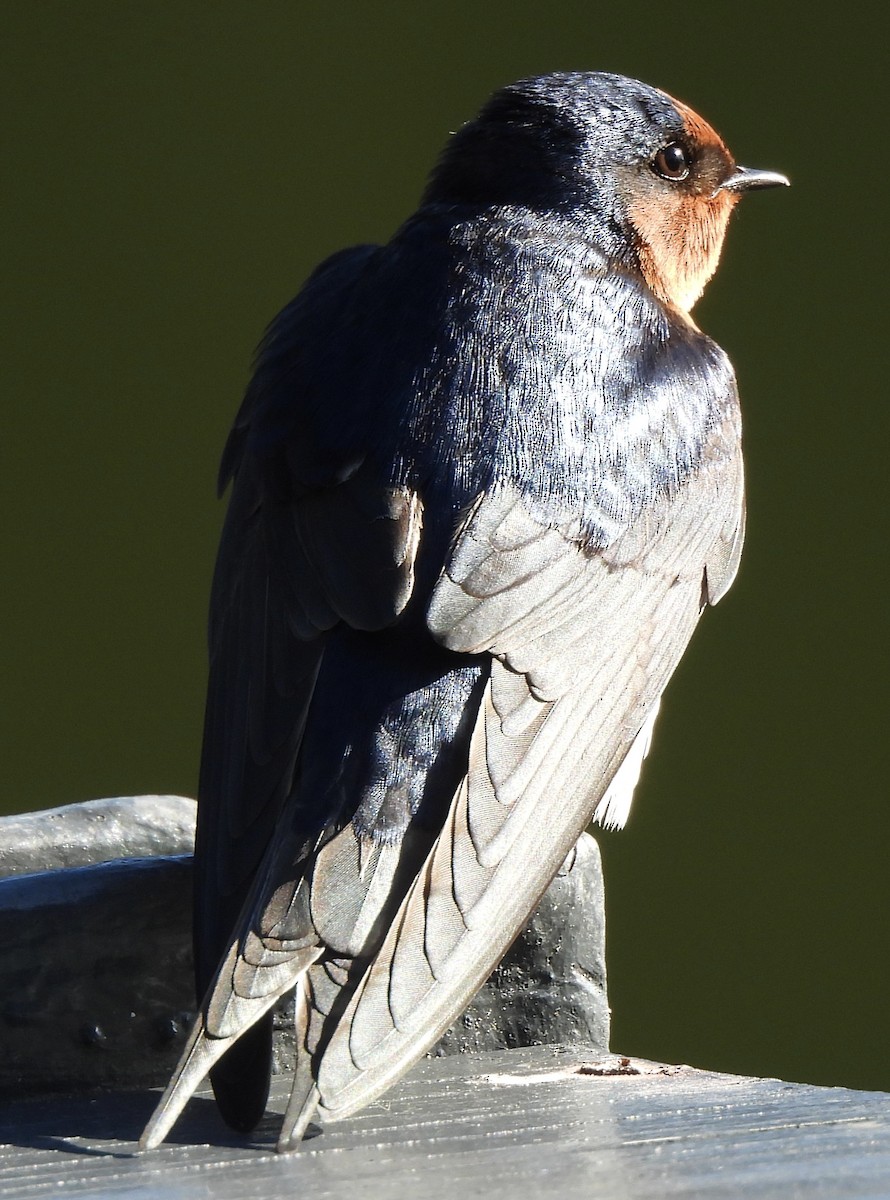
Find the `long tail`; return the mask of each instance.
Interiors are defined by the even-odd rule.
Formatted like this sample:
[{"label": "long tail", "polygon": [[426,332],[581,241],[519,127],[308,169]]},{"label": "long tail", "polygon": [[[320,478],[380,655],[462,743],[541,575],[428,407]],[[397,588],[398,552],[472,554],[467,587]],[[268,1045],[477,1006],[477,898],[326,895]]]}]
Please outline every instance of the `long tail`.
[{"label": "long tail", "polygon": [[[140,1150],[154,1149],[163,1141],[187,1102],[213,1066],[241,1036],[267,1013],[280,997],[292,987],[321,952],[319,947],[293,956],[290,972],[285,976],[279,964],[275,985],[264,994],[251,996],[236,995],[231,992],[231,971],[222,970],[201,1009],[175,1071],[139,1141]],[[216,1009],[226,1011],[225,1036],[215,1036],[207,1030],[205,1014]],[[238,956],[234,949],[225,962]],[[226,996],[218,994],[224,989],[230,993]]]}]

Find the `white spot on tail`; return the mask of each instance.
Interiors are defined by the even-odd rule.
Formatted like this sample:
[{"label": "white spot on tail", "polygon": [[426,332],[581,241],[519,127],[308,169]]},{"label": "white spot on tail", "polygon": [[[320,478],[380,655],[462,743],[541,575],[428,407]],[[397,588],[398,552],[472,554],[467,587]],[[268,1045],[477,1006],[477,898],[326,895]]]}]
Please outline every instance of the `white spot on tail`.
[{"label": "white spot on tail", "polygon": [[606,829],[622,829],[628,818],[634,791],[640,777],[643,762],[650,749],[654,725],[660,706],[660,697],[631,746],[594,812],[592,819]]}]

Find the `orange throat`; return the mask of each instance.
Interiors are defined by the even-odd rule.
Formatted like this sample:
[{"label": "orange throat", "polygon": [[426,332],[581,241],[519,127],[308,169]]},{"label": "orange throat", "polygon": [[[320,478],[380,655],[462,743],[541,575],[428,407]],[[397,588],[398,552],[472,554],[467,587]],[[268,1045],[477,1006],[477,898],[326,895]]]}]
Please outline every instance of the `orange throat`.
[{"label": "orange throat", "polygon": [[689,311],[700,296],[717,267],[729,218],[737,197],[727,192],[718,191],[714,196],[678,194],[669,206],[662,201],[640,200],[630,204],[629,215],[639,237],[638,255],[641,271],[650,289],[665,303],[685,313]]}]

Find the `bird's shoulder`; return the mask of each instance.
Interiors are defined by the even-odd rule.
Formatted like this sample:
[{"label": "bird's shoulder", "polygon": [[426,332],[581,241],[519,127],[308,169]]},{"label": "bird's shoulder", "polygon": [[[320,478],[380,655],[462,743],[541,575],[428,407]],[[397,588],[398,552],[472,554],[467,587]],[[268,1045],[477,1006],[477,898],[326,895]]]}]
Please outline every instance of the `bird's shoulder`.
[{"label": "bird's shoulder", "polygon": [[[330,256],[315,269],[291,301],[271,320],[255,353],[252,375],[222,455],[218,483],[220,493],[246,461],[260,464],[261,469],[276,461],[285,446],[301,435],[300,425],[308,421],[324,429],[325,402],[332,388],[320,374],[325,358],[329,363],[331,377],[342,369],[348,323],[348,307],[357,282],[381,249],[372,243],[343,249]],[[349,447],[342,447],[336,454],[331,446],[330,462],[305,462],[304,467],[309,483],[314,470],[320,483],[335,482],[349,456]]]},{"label": "bird's shoulder", "polygon": [[727,355],[684,314],[662,303],[633,266],[616,260],[568,221],[529,218],[529,213],[504,210],[453,223],[449,235],[451,286],[445,333],[430,360],[431,400],[418,415],[419,443],[430,446],[472,496],[501,484],[518,490],[543,523],[574,525],[588,546],[606,546],[647,508],[669,497],[717,455],[739,453],[740,423],[735,376]]},{"label": "bird's shoulder", "polygon": [[339,484],[363,465],[382,485],[418,488],[436,508],[458,509],[498,483],[517,486],[543,521],[575,520],[588,543],[603,545],[648,504],[675,489],[714,453],[713,431],[738,421],[734,373],[724,353],[682,315],[660,303],[636,272],[612,259],[570,225],[506,207],[484,212],[436,205],[415,214],[385,246],[358,246],[327,259],[273,322],[258,352],[255,371],[223,458],[223,482],[248,456],[260,470],[265,487],[316,488]]}]

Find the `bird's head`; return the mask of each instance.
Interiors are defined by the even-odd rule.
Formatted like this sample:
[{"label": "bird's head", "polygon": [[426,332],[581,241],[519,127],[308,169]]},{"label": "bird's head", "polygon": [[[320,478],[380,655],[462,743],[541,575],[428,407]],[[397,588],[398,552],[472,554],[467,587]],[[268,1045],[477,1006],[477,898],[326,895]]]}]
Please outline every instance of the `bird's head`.
[{"label": "bird's head", "polygon": [[788,184],[784,175],[739,167],[716,131],[692,110],[659,90],[621,76],[599,73],[550,74],[518,82],[496,93],[475,119],[452,136],[425,194],[425,202],[492,207],[523,207],[568,219],[609,256],[639,272],[652,291],[667,304],[688,312],[716,268],[730,212],[744,191]]}]

